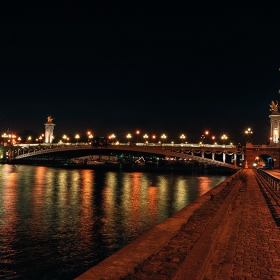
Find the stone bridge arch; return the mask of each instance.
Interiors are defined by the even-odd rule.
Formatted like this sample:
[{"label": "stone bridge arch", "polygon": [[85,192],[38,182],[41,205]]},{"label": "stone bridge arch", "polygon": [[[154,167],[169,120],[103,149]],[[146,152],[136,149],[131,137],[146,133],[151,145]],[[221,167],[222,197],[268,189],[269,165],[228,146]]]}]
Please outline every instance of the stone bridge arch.
[{"label": "stone bridge arch", "polygon": [[274,167],[274,162],[272,156],[268,154],[261,153],[255,160],[256,167],[261,167],[269,169],[273,169]]},{"label": "stone bridge arch", "polygon": [[252,143],[247,143],[246,145],[245,156],[248,166],[248,168],[252,168],[260,157],[265,163],[265,168],[275,168],[279,169],[280,167],[280,149],[278,146],[272,145],[252,145]]}]

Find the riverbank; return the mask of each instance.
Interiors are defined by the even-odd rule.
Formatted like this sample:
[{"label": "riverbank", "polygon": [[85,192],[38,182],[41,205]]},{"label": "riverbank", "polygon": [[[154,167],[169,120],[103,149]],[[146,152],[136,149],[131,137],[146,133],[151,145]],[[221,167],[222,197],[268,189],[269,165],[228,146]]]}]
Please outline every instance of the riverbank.
[{"label": "riverbank", "polygon": [[[240,175],[236,173],[204,195],[198,198],[193,202],[184,208],[120,250],[105,260],[75,279],[81,280],[88,279],[172,279],[179,270],[184,261],[193,249],[195,245],[205,232],[209,232],[206,238],[207,242],[201,243],[205,257],[211,248],[217,243],[218,225],[223,222],[229,214],[232,208],[232,202],[241,185]],[[201,258],[200,252],[196,257],[196,264],[208,258]],[[215,230],[215,235],[211,234],[210,230]],[[185,278],[188,279],[196,279],[194,278]]]}]

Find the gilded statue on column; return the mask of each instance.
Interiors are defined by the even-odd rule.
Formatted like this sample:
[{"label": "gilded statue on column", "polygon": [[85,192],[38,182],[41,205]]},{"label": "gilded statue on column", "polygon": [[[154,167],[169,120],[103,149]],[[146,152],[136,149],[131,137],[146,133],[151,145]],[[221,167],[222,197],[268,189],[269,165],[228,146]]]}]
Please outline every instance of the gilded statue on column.
[{"label": "gilded statue on column", "polygon": [[270,111],[274,112],[278,112],[278,101],[274,102],[272,99],[270,106]]},{"label": "gilded statue on column", "polygon": [[47,123],[52,123],[52,122],[54,118],[53,118],[50,116],[48,116],[47,119]]}]

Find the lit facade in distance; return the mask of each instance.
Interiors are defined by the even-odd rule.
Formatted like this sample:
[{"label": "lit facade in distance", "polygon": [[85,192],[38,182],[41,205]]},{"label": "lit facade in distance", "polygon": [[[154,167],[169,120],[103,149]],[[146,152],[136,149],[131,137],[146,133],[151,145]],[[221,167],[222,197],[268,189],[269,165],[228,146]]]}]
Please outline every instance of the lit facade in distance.
[{"label": "lit facade in distance", "polygon": [[277,102],[272,101],[270,105],[270,111],[272,111],[272,114],[270,115],[269,116],[271,124],[270,136],[273,143],[278,143],[279,141],[280,122],[280,114],[278,110],[278,102],[276,101]]}]

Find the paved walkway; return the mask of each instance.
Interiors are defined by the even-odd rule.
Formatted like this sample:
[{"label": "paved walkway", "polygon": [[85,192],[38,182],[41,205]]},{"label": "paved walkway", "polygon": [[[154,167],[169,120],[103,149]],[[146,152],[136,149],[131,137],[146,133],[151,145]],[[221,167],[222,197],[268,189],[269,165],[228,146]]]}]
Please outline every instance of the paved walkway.
[{"label": "paved walkway", "polygon": [[[120,279],[139,280],[143,279],[154,280],[222,280],[233,279],[237,280],[264,279],[280,279],[280,230],[271,214],[269,202],[264,196],[264,192],[258,184],[255,173],[252,169],[244,169],[248,179],[246,186],[242,184],[240,180],[235,179],[215,195],[215,199],[206,202],[206,210],[202,216],[190,221],[181,227],[177,232],[162,248],[142,262],[128,276],[124,274],[114,277],[108,273],[117,269],[112,265],[119,263],[133,251],[134,242],[123,248],[124,256],[116,253],[116,258],[122,256],[122,258],[112,261],[106,265],[106,261],[101,267],[106,276],[97,277],[98,266],[83,275],[78,279]],[[150,240],[143,236],[143,244]],[[212,209],[214,214],[208,217]],[[186,214],[179,217],[186,219]],[[158,234],[159,241],[162,234]]]},{"label": "paved walkway", "polygon": [[260,188],[257,183],[253,170],[245,170],[248,175],[248,180],[247,187],[236,195],[235,201],[235,205],[226,226],[215,255],[209,270],[205,275],[205,279],[247,279],[280,279],[280,230],[272,216],[264,196]]}]

